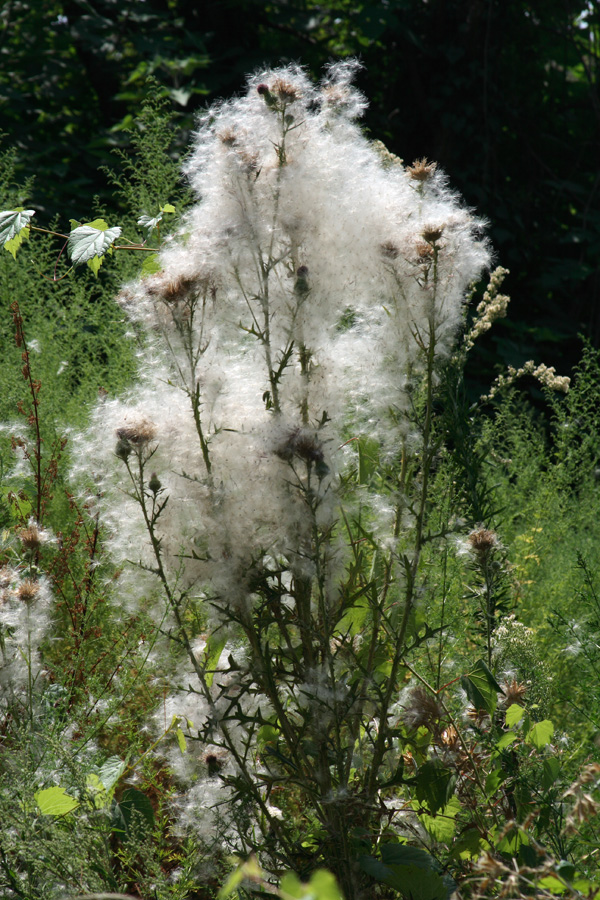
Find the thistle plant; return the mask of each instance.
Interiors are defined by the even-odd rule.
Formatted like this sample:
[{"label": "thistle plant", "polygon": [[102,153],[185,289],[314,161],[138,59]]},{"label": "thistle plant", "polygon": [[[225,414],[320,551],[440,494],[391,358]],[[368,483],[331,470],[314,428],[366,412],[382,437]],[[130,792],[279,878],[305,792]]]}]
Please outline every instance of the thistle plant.
[{"label": "thistle plant", "polygon": [[403,784],[407,731],[399,726],[398,701],[420,645],[435,633],[419,619],[430,561],[451,532],[450,518],[440,523],[430,489],[443,442],[435,404],[444,367],[451,357],[464,316],[466,290],[490,261],[481,225],[450,190],[440,169],[423,159],[407,167],[383,148],[368,141],[356,123],[366,101],[352,85],[355,63],[333,64],[316,87],[298,67],[264,71],[250,78],[245,96],[214,106],[202,117],[185,171],[198,200],[159,254],[160,270],[122,289],[118,302],[145,335],[140,348],[140,380],[125,398],[101,401],[78,445],[77,471],[93,475],[93,501],[111,535],[111,553],[125,565],[120,584],[124,605],[155,605],[163,634],[182,652],[165,709],[179,718],[188,738],[186,754],[173,768],[184,787],[180,819],[225,850],[259,854],[264,871],[276,874],[289,867],[304,875],[323,862],[336,874],[347,900],[360,896],[371,876],[360,855],[375,852],[391,818],[384,799]]}]

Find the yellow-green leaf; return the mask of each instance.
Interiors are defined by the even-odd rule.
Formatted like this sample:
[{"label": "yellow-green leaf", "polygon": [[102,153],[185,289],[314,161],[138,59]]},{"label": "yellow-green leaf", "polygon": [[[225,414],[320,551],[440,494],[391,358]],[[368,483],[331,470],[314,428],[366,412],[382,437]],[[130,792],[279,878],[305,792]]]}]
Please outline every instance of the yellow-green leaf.
[{"label": "yellow-green leaf", "polygon": [[527,743],[532,744],[537,750],[541,749],[549,743],[554,732],[554,728],[553,723],[549,720],[543,720],[542,722],[536,723],[527,735],[526,739]]},{"label": "yellow-green leaf", "polygon": [[186,739],[184,734],[180,727],[176,727],[176,735],[180,751],[184,755],[186,751],[187,747]]},{"label": "yellow-green leaf", "polygon": [[79,802],[67,793],[65,789],[59,786],[55,786],[37,792],[34,796],[34,798],[40,810],[43,815],[62,816],[67,814],[79,806]]},{"label": "yellow-green leaf", "polygon": [[512,704],[506,711],[505,718],[506,724],[509,728],[516,724],[523,718],[525,711],[522,707],[517,704]]}]

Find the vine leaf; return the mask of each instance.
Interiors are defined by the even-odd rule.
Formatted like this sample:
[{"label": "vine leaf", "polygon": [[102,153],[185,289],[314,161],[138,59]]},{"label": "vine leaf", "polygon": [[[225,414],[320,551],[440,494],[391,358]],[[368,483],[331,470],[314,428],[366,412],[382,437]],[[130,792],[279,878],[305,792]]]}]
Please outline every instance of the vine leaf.
[{"label": "vine leaf", "polygon": [[0,212],[0,248],[2,246],[16,258],[16,254],[17,250],[24,240],[29,238],[30,224],[31,217],[36,214],[34,210],[26,210],[21,207],[14,210],[4,211]]},{"label": "vine leaf", "polygon": [[72,220],[73,228],[68,238],[67,251],[72,262],[76,266],[86,263],[96,275],[106,253],[121,233],[121,228],[117,226],[110,229],[104,219],[97,219],[92,222],[81,225]]},{"label": "vine leaf", "polygon": [[147,231],[147,237],[149,238],[151,234],[156,228],[163,218],[162,211],[159,215],[152,217],[146,215],[142,215],[137,221],[137,224]]},{"label": "vine leaf", "polygon": [[168,203],[161,207],[158,215],[153,217],[143,214],[137,221],[138,225],[147,231],[147,240],[163,219],[163,213],[174,214],[176,211],[175,207],[171,204]]},{"label": "vine leaf", "polygon": [[78,800],[69,795],[64,788],[59,786],[55,786],[39,791],[33,796],[40,810],[43,815],[64,816],[79,806]]}]

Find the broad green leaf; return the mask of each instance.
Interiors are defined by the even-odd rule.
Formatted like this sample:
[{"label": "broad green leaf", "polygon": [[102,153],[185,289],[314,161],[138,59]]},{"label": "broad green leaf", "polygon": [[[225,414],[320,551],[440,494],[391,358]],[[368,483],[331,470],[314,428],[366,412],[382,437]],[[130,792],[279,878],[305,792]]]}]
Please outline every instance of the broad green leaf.
[{"label": "broad green leaf", "polygon": [[30,232],[30,226],[25,226],[21,231],[3,245],[5,250],[7,250],[15,260],[17,251],[22,244],[24,240],[29,240]]},{"label": "broad green leaf", "polygon": [[86,786],[89,794],[90,794],[96,809],[101,809],[107,806],[110,800],[107,790],[97,774],[93,773],[89,773],[86,778]]},{"label": "broad green leaf", "polygon": [[419,820],[426,829],[434,841],[450,844],[454,835],[456,828],[456,817],[462,808],[459,799],[454,796],[449,801],[435,816],[431,816],[424,814],[418,816]]},{"label": "broad green leaf", "polygon": [[543,765],[542,786],[544,790],[549,790],[556,781],[560,771],[560,764],[558,758],[551,756],[543,760]]},{"label": "broad green leaf", "polygon": [[142,276],[156,274],[162,271],[162,268],[159,261],[158,253],[147,253],[145,256],[141,269]]},{"label": "broad green leaf", "polygon": [[484,709],[492,716],[497,706],[497,693],[503,693],[502,689],[483,660],[479,659],[472,670],[467,676],[461,676],[461,684],[473,706],[477,709]]},{"label": "broad green leaf", "polygon": [[115,756],[107,759],[100,768],[98,772],[98,776],[107,791],[111,791],[116,785],[126,768],[127,762]]},{"label": "broad green leaf", "polygon": [[502,782],[506,779],[507,775],[501,768],[496,768],[487,775],[485,782],[485,791],[488,796],[493,796]]},{"label": "broad green leaf", "polygon": [[34,798],[40,810],[43,815],[62,816],[67,814],[75,809],[79,806],[79,802],[67,793],[65,789],[59,786],[55,786],[37,792],[34,796]]},{"label": "broad green leaf", "polygon": [[279,888],[282,896],[294,898],[294,900],[344,900],[334,876],[326,870],[320,869],[313,873],[308,883],[302,883],[294,873],[288,872],[282,877]]},{"label": "broad green leaf", "polygon": [[314,900],[344,900],[333,874],[324,869],[319,869],[312,874],[307,886],[309,893],[306,894],[306,898],[314,898]]},{"label": "broad green leaf", "polygon": [[75,266],[81,265],[96,257],[102,257],[121,234],[121,227],[108,228],[104,220],[99,219],[91,223],[79,226],[73,229],[69,236],[67,248],[69,256]]},{"label": "broad green leaf", "polygon": [[565,860],[561,860],[556,867],[556,871],[559,876],[563,879],[567,881],[572,882],[576,877],[576,871],[575,866],[571,863]]},{"label": "broad green leaf", "polygon": [[500,840],[496,845],[496,849],[503,853],[516,854],[523,845],[529,845],[529,839],[526,833],[518,827],[514,827],[504,834]]},{"label": "broad green leaf", "polygon": [[87,261],[87,265],[96,277],[97,277],[100,268],[104,261],[104,257],[95,256]]},{"label": "broad green leaf", "polygon": [[150,800],[145,794],[134,788],[128,788],[124,793],[119,805],[128,834],[132,837],[132,825],[135,833],[135,828],[152,828],[154,825],[154,813]]},{"label": "broad green leaf", "polygon": [[448,769],[438,760],[430,760],[420,767],[414,782],[417,798],[421,804],[426,806],[430,814],[434,815],[448,803],[453,792],[454,785],[456,781],[456,775]]},{"label": "broad green leaf", "polygon": [[457,887],[451,878],[441,876],[439,865],[431,855],[420,849],[400,844],[383,844],[381,848],[381,861],[369,856],[363,856],[358,859],[361,868],[379,882],[387,885],[398,891],[408,900],[447,900]]},{"label": "broad green leaf", "polygon": [[549,875],[536,882],[538,887],[548,891],[553,894],[561,894],[568,890],[568,887],[554,875]]},{"label": "broad green leaf", "polygon": [[154,217],[143,215],[137,220],[137,224],[143,228],[147,233],[148,238],[156,228],[163,218],[162,213],[159,213],[159,215]]},{"label": "broad green leaf", "polygon": [[176,212],[176,207],[169,203],[166,203],[161,209],[162,212],[172,214]]},{"label": "broad green leaf", "polygon": [[255,881],[260,880],[263,876],[262,871],[255,857],[251,856],[246,862],[241,863],[237,857],[231,857],[229,861],[237,864],[235,868],[228,878],[226,882],[221,888],[217,896],[218,900],[224,900],[234,892],[245,878]]},{"label": "broad green leaf", "polygon": [[526,742],[532,744],[537,750],[541,749],[549,743],[554,732],[554,728],[553,723],[549,720],[544,720],[534,725],[527,735]]},{"label": "broad green leaf", "polygon": [[35,214],[35,210],[26,210],[22,208],[14,210],[0,212],[0,246],[4,246],[9,241],[21,232],[24,228],[28,227],[31,219]]},{"label": "broad green leaf", "polygon": [[504,733],[496,743],[496,747],[498,750],[502,750],[511,745],[517,739],[517,735],[513,732],[508,731]]},{"label": "broad green leaf", "polygon": [[512,704],[506,711],[505,720],[507,727],[511,727],[518,723],[523,717],[526,711],[522,707],[517,704]]},{"label": "broad green leaf", "polygon": [[478,859],[484,850],[490,849],[490,845],[480,834],[475,826],[471,826],[466,828],[457,838],[452,847],[452,857],[459,858],[465,860]]}]

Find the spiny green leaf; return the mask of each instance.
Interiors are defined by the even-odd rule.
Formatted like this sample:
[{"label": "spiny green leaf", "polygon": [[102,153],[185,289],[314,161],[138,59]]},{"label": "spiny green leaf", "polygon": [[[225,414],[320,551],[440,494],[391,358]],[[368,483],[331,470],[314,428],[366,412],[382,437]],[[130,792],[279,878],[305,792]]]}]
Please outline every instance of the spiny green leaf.
[{"label": "spiny green leaf", "polygon": [[108,228],[104,220],[99,219],[89,224],[79,226],[73,229],[69,236],[67,250],[74,265],[81,265],[96,257],[102,257],[121,234],[121,227]]}]

